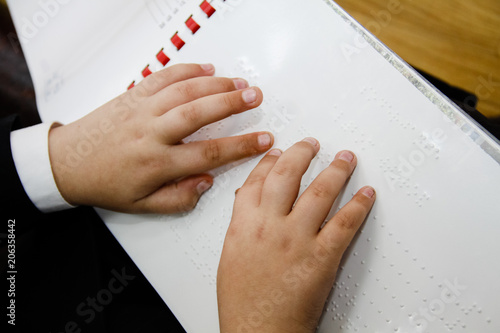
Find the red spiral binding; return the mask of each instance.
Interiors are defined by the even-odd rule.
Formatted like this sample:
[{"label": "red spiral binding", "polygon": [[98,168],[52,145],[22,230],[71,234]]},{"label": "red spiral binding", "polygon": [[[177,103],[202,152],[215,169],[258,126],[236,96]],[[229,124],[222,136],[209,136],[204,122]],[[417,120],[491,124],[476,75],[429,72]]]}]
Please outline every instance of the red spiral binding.
[{"label": "red spiral binding", "polygon": [[209,2],[205,0],[200,4],[200,8],[204,11],[209,18],[212,16],[212,15],[216,10],[212,7]]},{"label": "red spiral binding", "polygon": [[171,39],[171,41],[177,49],[178,50],[180,50],[185,44],[185,42],[178,36],[178,32],[176,32]]},{"label": "red spiral binding", "polygon": [[152,74],[152,72],[149,67],[149,65],[147,65],[142,72],[143,77],[145,78],[150,75]]},{"label": "red spiral binding", "polygon": [[164,53],[164,49],[162,48],[158,54],[157,53],[156,57],[160,63],[162,63],[163,67],[164,65],[165,67],[170,60],[170,58]]},{"label": "red spiral binding", "polygon": [[[209,1],[205,0],[200,4],[200,7],[206,15],[210,18],[217,10],[211,5]],[[190,31],[194,34],[200,29],[200,25],[193,19],[193,14],[184,22]],[[178,51],[186,44],[179,36],[177,31],[171,38],[172,43]],[[168,57],[164,51],[163,47],[156,55],[157,60],[164,66],[168,64],[171,59]],[[142,76],[145,78],[152,74],[152,72],[148,64],[142,71]],[[127,91],[135,87],[135,80],[128,86]]]},{"label": "red spiral binding", "polygon": [[200,26],[192,17],[192,14],[185,23],[186,25],[192,32],[194,34],[199,30]]}]

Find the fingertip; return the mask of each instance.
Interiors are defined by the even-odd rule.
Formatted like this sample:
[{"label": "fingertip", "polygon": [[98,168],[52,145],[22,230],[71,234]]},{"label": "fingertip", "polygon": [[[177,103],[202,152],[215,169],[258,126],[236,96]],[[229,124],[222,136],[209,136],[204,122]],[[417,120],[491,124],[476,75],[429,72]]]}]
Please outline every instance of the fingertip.
[{"label": "fingertip", "polygon": [[241,97],[243,101],[248,107],[253,108],[258,106],[262,102],[263,96],[262,91],[257,87],[253,86],[243,90],[241,94]]},{"label": "fingertip", "polygon": [[311,144],[315,150],[316,154],[318,152],[320,148],[320,144],[318,140],[314,138],[310,137],[308,137],[304,139],[301,141]]},{"label": "fingertip", "polygon": [[345,161],[349,163],[352,163],[355,159],[355,154],[352,152],[347,150],[343,150],[336,154],[335,159],[340,159]]},{"label": "fingertip", "polygon": [[256,102],[258,95],[257,97],[257,92],[255,88],[253,87],[246,89],[242,92],[242,96],[243,100],[246,104],[251,104],[255,102]]},{"label": "fingertip", "polygon": [[376,192],[374,188],[370,186],[364,186],[360,191],[361,194],[370,199],[375,199],[376,195]]},{"label": "fingertip", "polygon": [[280,157],[282,154],[283,153],[282,150],[278,149],[273,149],[269,151],[266,155],[267,156],[271,156]]},{"label": "fingertip", "polygon": [[241,90],[245,89],[249,87],[249,85],[247,81],[241,78],[235,78],[234,80],[233,78],[234,85],[237,90]]},{"label": "fingertip", "polygon": [[337,163],[338,166],[338,161],[348,162],[348,168],[350,173],[352,173],[357,165],[357,158],[355,154],[351,151],[347,150],[344,150],[337,153],[334,159],[334,161],[332,161],[332,165],[336,163]]},{"label": "fingertip", "polygon": [[260,149],[265,150],[269,149],[273,145],[274,141],[274,137],[273,137],[272,133],[268,132],[263,132],[258,135],[258,144]]},{"label": "fingertip", "polygon": [[209,64],[200,64],[201,69],[208,74],[209,73],[215,73],[215,68],[213,64],[207,63]]},{"label": "fingertip", "polygon": [[213,185],[213,180],[211,179],[203,179],[202,181],[197,184],[196,189],[199,195],[201,195],[210,189]]}]

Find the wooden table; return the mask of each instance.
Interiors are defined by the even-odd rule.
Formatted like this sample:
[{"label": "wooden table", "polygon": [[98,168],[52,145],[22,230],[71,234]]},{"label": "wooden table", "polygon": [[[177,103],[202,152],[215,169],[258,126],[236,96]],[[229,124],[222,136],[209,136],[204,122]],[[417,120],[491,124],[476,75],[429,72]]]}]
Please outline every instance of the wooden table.
[{"label": "wooden table", "polygon": [[500,117],[500,0],[494,0],[339,0],[335,1],[406,61],[412,65],[448,83],[474,93],[479,99],[478,110],[488,117]]}]

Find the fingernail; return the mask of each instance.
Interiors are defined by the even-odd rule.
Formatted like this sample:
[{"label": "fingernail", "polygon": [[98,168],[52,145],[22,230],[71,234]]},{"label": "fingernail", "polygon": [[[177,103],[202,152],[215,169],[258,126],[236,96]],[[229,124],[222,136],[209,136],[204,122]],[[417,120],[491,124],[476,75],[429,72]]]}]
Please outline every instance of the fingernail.
[{"label": "fingernail", "polygon": [[214,66],[211,64],[201,64],[200,67],[205,71],[209,72],[214,70]]},{"label": "fingernail", "polygon": [[251,88],[244,91],[243,90],[242,97],[245,103],[252,103],[256,101],[257,97],[257,92],[252,88]]},{"label": "fingernail", "polygon": [[354,157],[353,153],[349,151],[341,151],[337,156],[338,159],[341,159],[350,163],[353,161]]},{"label": "fingernail", "polygon": [[282,151],[278,149],[274,149],[270,151],[269,151],[267,155],[273,156],[277,156],[278,157],[282,155]]},{"label": "fingernail", "polygon": [[272,140],[270,135],[267,133],[266,133],[258,136],[258,143],[260,147],[268,147],[271,143]]},{"label": "fingernail", "polygon": [[314,146],[312,147],[319,148],[319,143],[315,138],[309,137],[302,140],[305,142],[307,142]]},{"label": "fingernail", "polygon": [[197,190],[200,195],[202,194],[212,187],[212,184],[209,182],[205,180],[202,180],[197,186]]},{"label": "fingernail", "polygon": [[369,198],[373,198],[373,197],[375,194],[375,190],[371,187],[365,187],[364,189],[363,187],[362,194]]},{"label": "fingernail", "polygon": [[237,89],[239,90],[244,89],[249,87],[249,85],[247,81],[243,79],[237,78],[233,80],[236,88]]}]

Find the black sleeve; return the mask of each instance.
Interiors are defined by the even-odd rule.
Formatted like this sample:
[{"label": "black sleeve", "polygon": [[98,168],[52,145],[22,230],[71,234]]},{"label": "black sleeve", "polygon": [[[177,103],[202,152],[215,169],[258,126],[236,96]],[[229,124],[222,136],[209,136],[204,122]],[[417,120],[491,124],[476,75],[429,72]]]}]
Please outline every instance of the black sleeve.
[{"label": "black sleeve", "polygon": [[[93,209],[89,207],[82,207],[46,214],[39,211],[30,200],[24,190],[13,161],[10,144],[10,132],[17,127],[17,116],[0,117],[0,169],[2,182],[1,193],[2,229],[0,233],[0,251],[1,255],[0,274],[2,290],[13,290],[14,297],[4,297],[1,304],[5,310],[10,304],[10,299],[15,299],[16,326],[6,332],[59,332],[70,331],[78,332],[107,333],[149,332],[153,333],[184,332],[182,327],[140,271],[117,242]],[[15,221],[15,255],[12,268],[7,265],[7,240],[9,220]],[[13,286],[6,277],[16,276]],[[16,274],[9,274],[10,270],[15,270]]]}]

